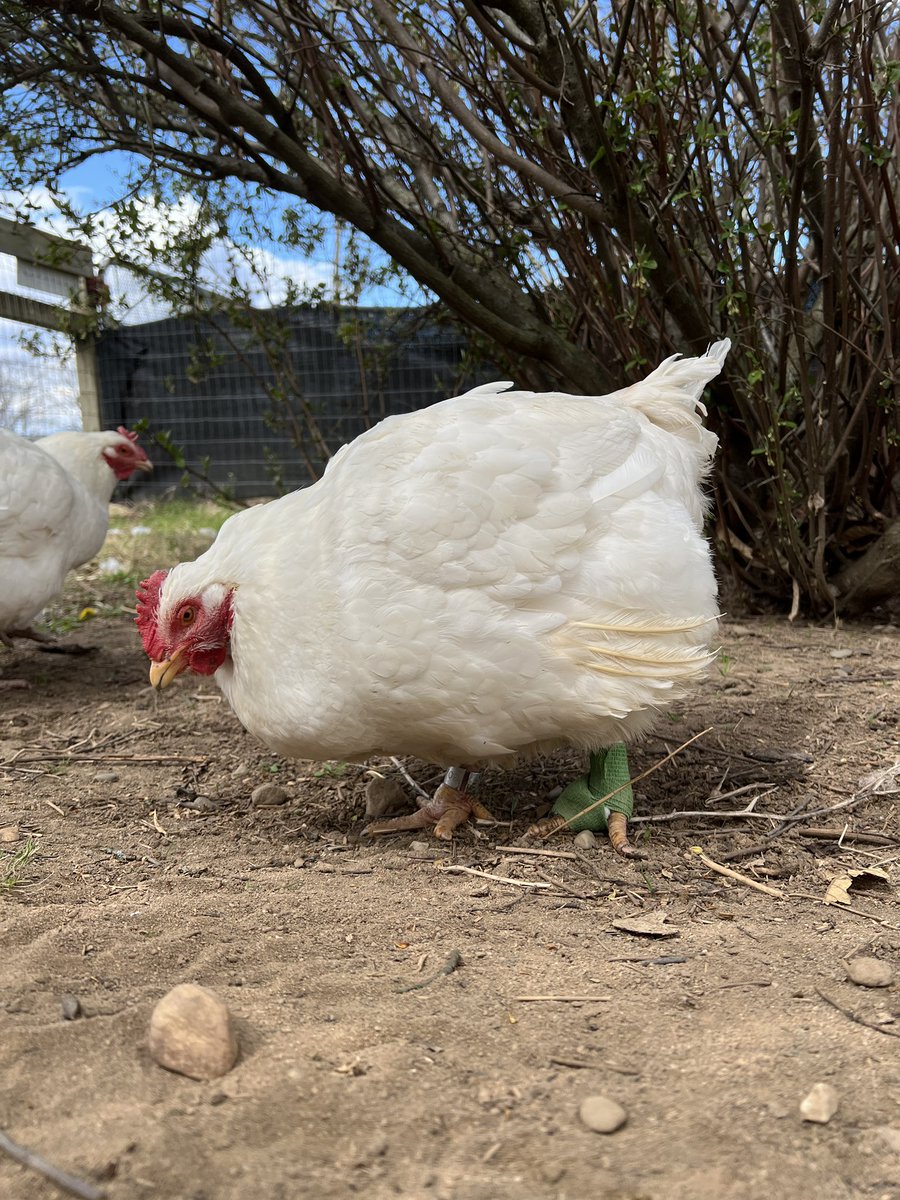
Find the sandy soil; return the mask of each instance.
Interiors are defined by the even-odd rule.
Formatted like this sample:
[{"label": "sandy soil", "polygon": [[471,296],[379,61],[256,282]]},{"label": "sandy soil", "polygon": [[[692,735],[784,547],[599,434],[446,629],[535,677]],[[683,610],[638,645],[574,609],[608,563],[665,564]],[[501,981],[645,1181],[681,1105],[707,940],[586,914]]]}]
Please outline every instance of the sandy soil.
[{"label": "sandy soil", "polygon": [[[864,989],[846,979],[845,959],[858,952],[900,961],[900,916],[890,884],[853,888],[850,910],[821,903],[828,881],[848,868],[900,862],[900,800],[860,781],[898,761],[898,633],[894,629],[792,627],[761,620],[726,626],[720,670],[631,757],[636,773],[708,725],[712,731],[638,786],[636,835],[647,856],[640,864],[615,858],[604,844],[560,858],[506,852],[578,762],[563,758],[488,777],[484,800],[505,823],[468,831],[452,845],[410,851],[419,834],[360,840],[369,768],[391,771],[390,763],[328,766],[278,761],[241,729],[211,684],[184,679],[156,703],[129,619],[101,620],[63,640],[93,641],[97,654],[71,659],[24,647],[4,656],[4,671],[28,680],[29,690],[0,693],[0,876],[29,837],[38,847],[17,884],[0,892],[0,1125],[10,1136],[119,1200],[330,1200],[355,1195],[455,1200],[691,1200],[900,1198],[900,988]],[[149,1058],[146,1033],[152,1005],[178,981],[202,982],[226,1000],[240,1029],[241,1060],[225,1077],[204,1084],[164,1071]],[[62,1194],[42,1177],[0,1154],[0,1196],[38,1200]],[[578,1118],[580,1101],[597,1093],[616,1099],[628,1112],[627,1124],[611,1136],[590,1132]],[[817,1081],[835,1086],[841,1105],[828,1125],[803,1122],[797,1106]],[[781,892],[777,898],[712,873],[689,849],[696,845],[730,866]],[[617,920],[664,913],[673,937],[642,936],[615,927]],[[252,789],[275,779],[292,798],[274,809],[250,806]],[[804,829],[848,826],[845,843],[804,835]],[[536,888],[441,869],[449,865],[472,867]],[[63,1020],[62,996],[78,997],[84,1016]],[[408,761],[414,778],[431,787],[434,768]],[[797,822],[774,836],[778,819],[804,805]],[[462,962],[451,974],[436,974],[456,950]],[[549,848],[573,852],[571,838],[559,836]],[[883,841],[850,841],[861,830]]]}]

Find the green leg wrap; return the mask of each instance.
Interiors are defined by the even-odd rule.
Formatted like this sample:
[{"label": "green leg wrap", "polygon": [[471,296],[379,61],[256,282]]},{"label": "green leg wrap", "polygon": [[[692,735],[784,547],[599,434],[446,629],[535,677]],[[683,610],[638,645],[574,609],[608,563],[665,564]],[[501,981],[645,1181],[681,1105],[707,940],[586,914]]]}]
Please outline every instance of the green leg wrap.
[{"label": "green leg wrap", "polygon": [[605,749],[591,753],[588,773],[567,786],[556,801],[552,810],[553,814],[564,817],[574,833],[586,830],[604,832],[610,812],[619,812],[630,818],[633,811],[633,796],[626,747],[622,742]]}]

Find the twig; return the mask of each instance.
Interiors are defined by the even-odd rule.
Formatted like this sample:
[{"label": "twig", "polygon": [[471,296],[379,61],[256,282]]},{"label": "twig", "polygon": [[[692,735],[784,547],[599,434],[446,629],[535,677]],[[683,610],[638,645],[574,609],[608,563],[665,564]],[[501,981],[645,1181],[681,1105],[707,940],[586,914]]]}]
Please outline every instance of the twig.
[{"label": "twig", "polygon": [[866,832],[855,832],[842,829],[805,827],[796,830],[797,835],[820,840],[836,840],[846,842],[853,841],[880,846],[892,846],[897,844],[898,839],[885,835]]},{"label": "twig", "polygon": [[900,926],[893,925],[872,913],[856,908],[849,904],[827,902],[821,897],[812,894],[800,892],[787,893],[787,898],[804,898],[834,910],[841,911],[864,917],[875,922],[885,928],[892,929],[900,929]]},{"label": "twig", "polygon": [[631,963],[645,965],[670,965],[683,963],[689,961],[690,956],[680,955],[669,955],[653,957],[629,956],[616,957],[606,961],[612,963]]},{"label": "twig", "polygon": [[518,996],[514,998],[517,1002],[525,1003],[538,1002],[554,1002],[569,1003],[592,1002],[608,1002],[614,998],[610,995],[563,995],[550,994],[546,995],[534,995]]},{"label": "twig", "polygon": [[721,819],[750,818],[769,820],[786,819],[779,814],[759,813],[754,812],[757,802],[778,789],[774,786],[752,798],[743,810],[716,811],[712,810],[686,810],[654,816],[634,817],[630,818],[630,823],[656,823],[672,821],[686,817],[700,817],[717,820]]},{"label": "twig", "polygon": [[772,980],[758,979],[748,979],[729,982],[716,986],[713,990],[724,990],[732,988],[745,987],[767,987],[772,986]]},{"label": "twig", "polygon": [[211,761],[210,757],[165,755],[134,756],[111,754],[99,754],[85,755],[51,751],[25,757],[17,756],[0,764],[1,767],[21,763],[34,763],[48,761],[64,761],[72,763],[111,762],[126,764],[173,764],[177,763],[198,764],[206,764]]},{"label": "twig", "polygon": [[802,819],[806,819],[805,814],[801,816],[809,802],[808,797],[799,804],[773,829],[768,832],[760,842],[748,847],[734,850],[720,856],[723,862],[731,861],[768,850],[770,842],[785,832]]},{"label": "twig", "polygon": [[[762,785],[758,782],[741,786],[724,793],[715,792],[709,795],[707,799],[707,803],[718,803],[741,794],[758,789]],[[776,790],[781,785],[772,785],[771,790]]]},{"label": "twig", "polygon": [[551,1056],[549,1059],[549,1064],[574,1069],[590,1069],[595,1068],[598,1064],[576,1059],[572,1059],[558,1056]]},{"label": "twig", "polygon": [[65,816],[64,810],[52,801],[46,798],[42,801],[51,808],[61,816]]},{"label": "twig", "polygon": [[[603,805],[611,798],[628,787],[639,782],[660,768],[695,741],[711,731],[713,727],[707,727],[687,740],[660,760],[639,774],[600,798],[577,814],[578,819],[583,818],[586,814]],[[544,835],[545,840],[553,836],[561,830],[569,827],[570,821],[575,819],[574,815]]]},{"label": "twig", "polygon": [[551,857],[578,861],[579,856],[575,853],[570,851],[561,851],[544,848],[535,848],[503,845],[495,847],[498,852],[511,853],[526,855]]},{"label": "twig", "polygon": [[425,988],[430,984],[441,977],[450,975],[462,964],[462,957],[459,950],[454,949],[449,955],[445,963],[434,974],[423,980],[395,989],[395,994],[402,994]]},{"label": "twig", "polygon": [[817,988],[814,990],[825,1002],[854,1022],[872,1030],[889,1036],[900,1037],[900,1032],[872,1023],[861,1017],[851,1010],[845,1008],[832,998]]},{"label": "twig", "polygon": [[391,757],[390,761],[419,796],[429,800],[431,799],[431,795],[423,788],[416,781],[396,757]]},{"label": "twig", "polygon": [[54,1183],[57,1187],[82,1200],[104,1200],[106,1193],[96,1188],[91,1184],[55,1166],[39,1155],[15,1142],[0,1129],[0,1149],[20,1164],[39,1173]]},{"label": "twig", "polygon": [[437,866],[437,870],[446,873],[463,873],[510,885],[542,889],[551,887],[551,884],[546,882],[526,881],[496,875],[473,868],[453,865]]},{"label": "twig", "polygon": [[719,874],[732,879],[744,885],[779,899],[785,898],[784,893],[778,890],[757,882],[749,877],[722,865],[714,861],[704,854],[700,847],[692,847],[691,853],[699,858],[707,868]]}]

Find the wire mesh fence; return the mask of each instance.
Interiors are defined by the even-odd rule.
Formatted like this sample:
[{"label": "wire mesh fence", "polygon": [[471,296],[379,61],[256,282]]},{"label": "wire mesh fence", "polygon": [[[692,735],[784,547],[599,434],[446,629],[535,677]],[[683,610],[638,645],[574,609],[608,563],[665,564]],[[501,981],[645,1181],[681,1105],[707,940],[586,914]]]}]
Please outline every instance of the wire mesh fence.
[{"label": "wire mesh fence", "polygon": [[494,377],[497,372],[487,364],[473,361],[466,337],[427,310],[349,309],[327,306],[174,317],[120,328],[104,335],[97,344],[102,424],[108,427],[146,422],[148,432],[168,445],[172,461],[155,452],[156,472],[139,486],[142,494],[157,494],[181,487],[187,472],[241,498],[271,495],[313,481],[332,452],[387,415],[415,410]]},{"label": "wire mesh fence", "polygon": [[59,303],[59,296],[39,288],[22,286],[17,277],[16,257],[0,253],[0,292],[6,293],[5,316],[0,316],[0,427],[24,436],[34,437],[65,429],[77,429],[80,425],[79,397],[76,364],[71,340],[62,334],[28,323],[28,300]]}]

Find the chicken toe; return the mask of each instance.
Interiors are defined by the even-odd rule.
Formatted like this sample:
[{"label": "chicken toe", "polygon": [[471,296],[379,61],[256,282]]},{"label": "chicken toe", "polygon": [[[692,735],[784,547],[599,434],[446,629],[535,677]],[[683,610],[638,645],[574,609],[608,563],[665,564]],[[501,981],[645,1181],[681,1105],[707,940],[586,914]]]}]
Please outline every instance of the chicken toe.
[{"label": "chicken toe", "polygon": [[420,807],[417,812],[394,818],[372,822],[363,830],[365,834],[373,835],[433,827],[434,835],[443,840],[451,840],[456,829],[470,819],[494,821],[488,809],[467,792],[467,787],[473,787],[478,778],[477,773],[464,771],[458,768],[451,768],[443,782],[431,798],[419,800]]}]

